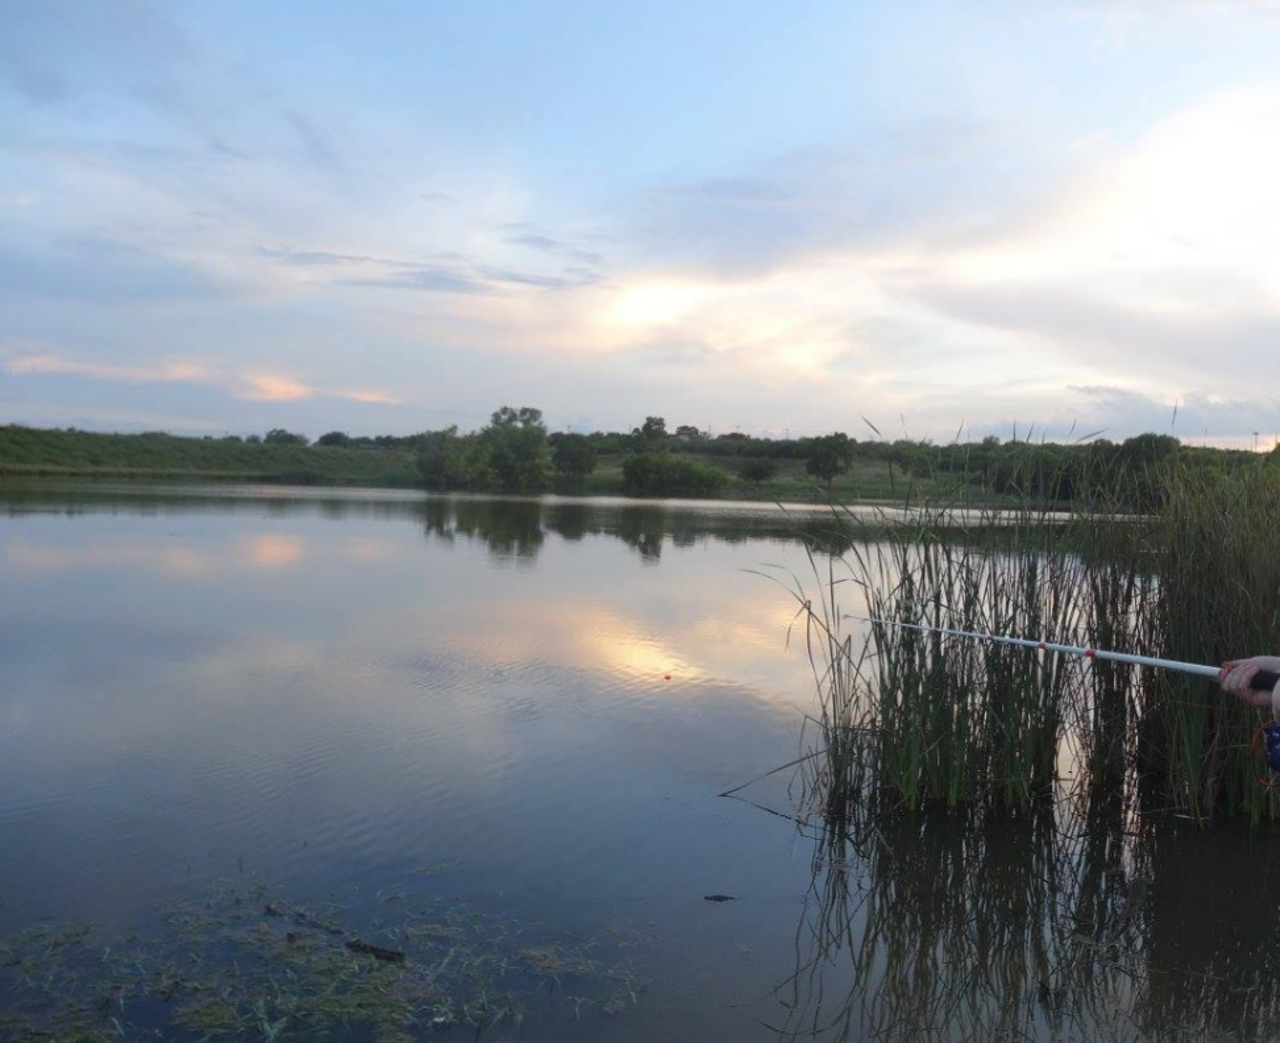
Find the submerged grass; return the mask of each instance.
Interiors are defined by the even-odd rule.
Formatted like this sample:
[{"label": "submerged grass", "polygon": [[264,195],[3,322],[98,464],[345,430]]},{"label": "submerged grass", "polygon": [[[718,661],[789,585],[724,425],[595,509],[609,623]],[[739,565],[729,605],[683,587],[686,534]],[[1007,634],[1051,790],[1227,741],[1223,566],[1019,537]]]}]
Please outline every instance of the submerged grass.
[{"label": "submerged grass", "polygon": [[[1019,813],[1073,791],[1186,810],[1197,818],[1241,814],[1253,821],[1276,815],[1277,806],[1249,741],[1261,717],[1202,679],[903,629],[892,622],[1013,635],[1211,663],[1280,649],[1280,472],[1270,462],[1226,476],[1175,468],[1159,474],[1156,504],[1140,515],[1121,497],[1091,482],[1091,499],[1068,512],[1050,511],[1029,498],[1022,507],[999,509],[910,501],[908,520],[834,507],[842,554],[827,556],[813,549],[808,583],[792,578],[820,696],[815,718],[822,755],[805,761],[806,792],[825,807],[854,799],[909,808],[992,806]],[[884,621],[852,624],[851,616]]]},{"label": "submerged grass", "polygon": [[0,941],[0,1039],[79,1043],[136,1038],[244,1041],[316,1039],[351,1033],[389,1043],[435,1037],[454,1028],[474,1039],[498,1025],[520,1025],[539,1004],[554,999],[572,1016],[621,1013],[636,1002],[643,986],[629,957],[645,936],[619,926],[588,940],[559,937],[521,922],[478,913],[461,905],[430,902],[403,910],[398,919],[358,935],[344,926],[340,909],[309,910],[286,902],[258,886],[217,886],[206,896],[171,909],[162,932],[106,941],[84,926],[44,926]]}]

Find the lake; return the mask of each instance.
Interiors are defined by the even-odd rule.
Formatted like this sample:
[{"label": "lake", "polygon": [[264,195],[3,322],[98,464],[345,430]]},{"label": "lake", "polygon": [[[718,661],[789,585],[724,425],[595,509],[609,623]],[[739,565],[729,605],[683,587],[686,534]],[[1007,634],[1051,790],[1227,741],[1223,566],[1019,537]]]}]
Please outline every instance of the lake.
[{"label": "lake", "polygon": [[[433,969],[429,980],[377,979],[389,1008],[430,998],[432,1015],[371,1031],[347,1010],[333,1014],[333,1038],[476,1038],[502,1040],[1229,1039],[1274,1039],[1280,873],[1276,833],[1233,826],[1203,830],[1169,815],[1149,827],[1101,812],[1069,829],[1037,820],[975,826],[928,815],[887,825],[857,843],[833,845],[817,822],[797,822],[791,771],[768,776],[728,799],[717,795],[797,758],[815,684],[802,644],[785,640],[796,603],[752,569],[809,567],[799,531],[822,522],[762,505],[455,498],[396,492],[11,482],[0,485],[0,931],[12,965],[60,985],[42,992],[2,971],[0,1038],[19,1038],[41,1019],[96,1020],[117,1038],[302,1038],[321,1015],[308,973],[361,959],[395,975],[406,965],[364,952],[370,945]],[[112,951],[133,946],[170,960],[144,972],[164,989],[94,982]],[[236,988],[259,989],[268,975],[278,1015],[249,1019]]]}]

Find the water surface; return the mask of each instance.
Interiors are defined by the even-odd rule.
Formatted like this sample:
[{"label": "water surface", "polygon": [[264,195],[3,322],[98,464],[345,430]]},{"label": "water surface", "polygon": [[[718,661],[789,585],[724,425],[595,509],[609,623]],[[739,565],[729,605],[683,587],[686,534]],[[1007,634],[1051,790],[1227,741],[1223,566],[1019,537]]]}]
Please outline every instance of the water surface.
[{"label": "water surface", "polygon": [[821,824],[791,822],[786,772],[747,790],[754,805],[716,795],[797,756],[799,725],[814,696],[804,651],[784,644],[795,604],[750,570],[769,563],[804,570],[796,519],[766,506],[513,501],[293,488],[0,485],[0,934],[48,920],[92,922],[103,935],[145,928],[159,910],[226,879],[259,879],[297,903],[337,901],[360,930],[376,930],[390,903],[449,902],[587,940],[622,925],[645,940],[628,951],[646,985],[627,1010],[573,1012],[551,998],[521,1025],[496,1025],[483,1038],[637,1040],[1069,1038],[1271,1038],[1280,866],[1272,834],[1163,823],[1152,848],[1126,846],[1133,823],[1103,818],[1067,839],[1028,822],[974,830],[925,818],[838,847],[825,844]]}]

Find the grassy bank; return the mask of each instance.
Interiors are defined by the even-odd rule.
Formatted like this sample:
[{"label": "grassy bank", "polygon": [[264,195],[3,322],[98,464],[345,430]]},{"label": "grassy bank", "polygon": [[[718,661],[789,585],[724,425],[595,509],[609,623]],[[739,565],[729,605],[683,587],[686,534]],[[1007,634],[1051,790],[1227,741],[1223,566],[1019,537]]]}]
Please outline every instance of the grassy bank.
[{"label": "grassy bank", "polygon": [[255,443],[237,439],[182,437],[161,433],[113,434],[0,426],[0,475],[35,475],[182,480],[238,481],[406,487],[419,484],[414,453],[400,449],[364,449]]}]

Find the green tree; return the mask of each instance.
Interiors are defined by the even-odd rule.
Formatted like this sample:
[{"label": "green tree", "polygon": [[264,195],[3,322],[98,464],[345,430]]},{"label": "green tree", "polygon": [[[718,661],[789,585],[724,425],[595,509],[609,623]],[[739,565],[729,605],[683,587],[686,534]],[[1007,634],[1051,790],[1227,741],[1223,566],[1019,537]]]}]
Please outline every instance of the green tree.
[{"label": "green tree", "polygon": [[648,416],[640,427],[632,430],[632,440],[637,452],[656,452],[666,448],[667,434],[665,419],[658,416]]},{"label": "green tree", "polygon": [[540,491],[546,487],[551,460],[547,431],[540,410],[528,407],[516,409],[504,406],[492,414],[490,424],[478,434],[478,442],[484,454],[487,468],[493,475],[498,488],[507,493],[527,493]]},{"label": "green tree", "polygon": [[581,480],[593,473],[597,465],[597,453],[589,438],[580,434],[564,434],[556,437],[552,450],[553,463],[557,472],[563,477],[574,480]]},{"label": "green tree", "polygon": [[761,483],[774,477],[778,471],[778,467],[775,461],[761,457],[747,458],[742,466],[741,475],[743,479],[759,487]]},{"label": "green tree", "polygon": [[1164,499],[1166,473],[1178,456],[1181,446],[1177,437],[1152,433],[1145,433],[1125,440],[1118,448],[1117,467],[1122,482],[1128,486],[1134,507],[1141,510],[1151,509]]},{"label": "green tree", "polygon": [[317,445],[323,446],[344,447],[348,447],[351,443],[351,439],[345,432],[337,431],[332,431],[320,436],[317,440]]},{"label": "green tree", "polygon": [[806,459],[806,473],[825,481],[829,491],[834,478],[845,472],[852,463],[853,451],[853,444],[847,435],[838,432],[811,439]]},{"label": "green tree", "polygon": [[418,469],[427,488],[435,490],[449,490],[475,488],[484,488],[488,483],[489,476],[477,452],[474,437],[460,436],[455,424],[440,430],[426,432],[420,437],[417,456]]},{"label": "green tree", "polygon": [[1120,447],[1120,456],[1128,466],[1149,466],[1167,462],[1176,455],[1180,447],[1180,440],[1173,436],[1151,433],[1145,433],[1125,440]]},{"label": "green tree", "polygon": [[282,428],[276,428],[267,432],[263,439],[266,444],[277,445],[296,445],[305,446],[309,444],[309,439],[304,435],[290,432]]}]

